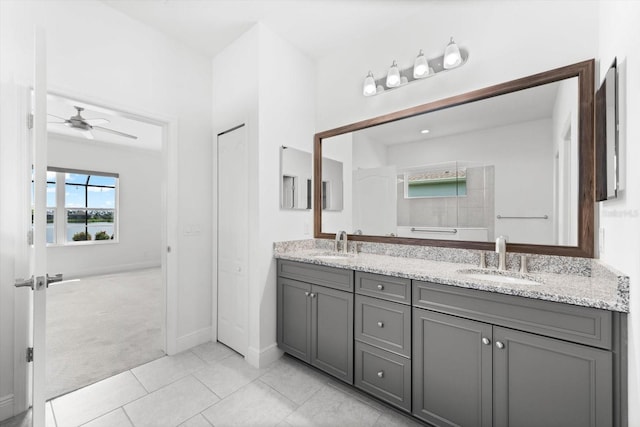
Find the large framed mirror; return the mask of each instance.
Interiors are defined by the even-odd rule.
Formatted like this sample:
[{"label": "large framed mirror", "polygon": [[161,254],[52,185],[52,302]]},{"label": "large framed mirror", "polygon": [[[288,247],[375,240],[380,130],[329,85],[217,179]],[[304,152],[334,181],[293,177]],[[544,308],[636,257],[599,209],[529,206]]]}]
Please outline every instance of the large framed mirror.
[{"label": "large framed mirror", "polygon": [[[316,238],[333,238],[338,230],[347,230],[351,240],[493,250],[496,237],[505,235],[509,251],[583,257],[594,257],[594,59],[582,62],[318,133],[314,140],[314,234]],[[338,211],[323,210],[324,156],[342,163],[343,207]]]}]

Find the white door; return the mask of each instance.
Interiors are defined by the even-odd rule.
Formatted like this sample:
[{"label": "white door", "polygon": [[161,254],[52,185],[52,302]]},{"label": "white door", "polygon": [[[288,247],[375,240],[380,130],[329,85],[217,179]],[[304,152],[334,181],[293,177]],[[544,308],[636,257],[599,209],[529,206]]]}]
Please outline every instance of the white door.
[{"label": "white door", "polygon": [[[30,224],[33,211],[32,245],[25,239],[19,241],[18,247],[24,245],[24,257],[18,259],[16,271],[16,283],[16,292],[31,292],[31,309],[32,317],[26,331],[33,353],[33,360],[31,364],[31,387],[32,425],[38,427],[45,427],[45,409],[46,397],[45,392],[46,374],[45,365],[46,291],[49,280],[47,273],[46,244],[46,226],[47,158],[46,51],[45,36],[43,30],[36,30],[35,45],[34,77],[31,98],[32,102],[31,109],[33,116],[32,129],[24,164],[22,165],[24,182],[21,189],[27,193],[23,198],[25,202],[19,208],[22,219],[21,224]],[[20,373],[21,367],[17,365],[17,372]],[[16,301],[20,300],[22,296],[17,296]],[[29,378],[28,372],[23,378]]]},{"label": "white door", "polygon": [[218,168],[218,251],[218,275],[217,332],[218,340],[245,356],[248,346],[248,226],[249,191],[248,182],[248,146],[246,126],[242,125],[238,127],[218,135],[217,148]]},{"label": "white door", "polygon": [[353,174],[354,216],[354,228],[361,230],[364,235],[397,235],[397,172],[394,166],[355,170]]}]

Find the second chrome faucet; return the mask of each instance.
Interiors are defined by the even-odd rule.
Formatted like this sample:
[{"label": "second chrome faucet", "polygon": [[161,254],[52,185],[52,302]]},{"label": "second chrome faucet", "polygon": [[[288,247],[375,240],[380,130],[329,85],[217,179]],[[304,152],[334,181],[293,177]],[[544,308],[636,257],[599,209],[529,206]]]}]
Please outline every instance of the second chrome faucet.
[{"label": "second chrome faucet", "polygon": [[342,239],[343,240],[342,253],[346,254],[348,251],[348,240],[346,231],[342,230],[343,231],[338,231],[336,234],[334,246],[334,249],[337,253],[339,249],[339,243]]},{"label": "second chrome faucet", "polygon": [[498,253],[498,270],[506,270],[506,238],[503,236],[499,236],[496,240],[495,252]]}]

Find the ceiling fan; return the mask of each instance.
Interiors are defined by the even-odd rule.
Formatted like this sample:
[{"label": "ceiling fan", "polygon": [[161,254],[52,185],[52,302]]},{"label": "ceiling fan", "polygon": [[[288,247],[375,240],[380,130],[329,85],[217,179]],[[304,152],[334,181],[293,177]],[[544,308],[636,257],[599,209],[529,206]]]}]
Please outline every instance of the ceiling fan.
[{"label": "ceiling fan", "polygon": [[106,124],[110,122],[109,120],[103,118],[89,119],[85,119],[81,114],[84,109],[83,107],[75,106],[73,107],[77,110],[76,114],[67,119],[51,114],[48,115],[63,121],[61,122],[49,122],[49,123],[65,125],[70,128],[78,130],[82,135],[88,139],[95,139],[92,130],[97,130],[110,133],[128,138],[137,139],[137,136],[118,131],[100,126],[100,124]]}]

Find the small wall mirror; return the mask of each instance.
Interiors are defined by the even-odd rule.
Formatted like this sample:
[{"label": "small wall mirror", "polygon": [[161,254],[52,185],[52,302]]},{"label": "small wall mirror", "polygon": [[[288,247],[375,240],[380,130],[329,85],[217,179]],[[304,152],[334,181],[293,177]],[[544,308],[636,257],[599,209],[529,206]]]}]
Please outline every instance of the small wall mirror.
[{"label": "small wall mirror", "polygon": [[311,153],[289,147],[283,146],[280,149],[280,165],[281,169],[280,178],[280,208],[285,209],[304,210],[311,209],[312,203],[312,157]]},{"label": "small wall mirror", "polygon": [[604,80],[596,94],[596,201],[601,201],[613,199],[617,197],[619,179],[618,174],[618,101],[617,78],[617,62],[614,58],[613,63],[607,72]]}]

